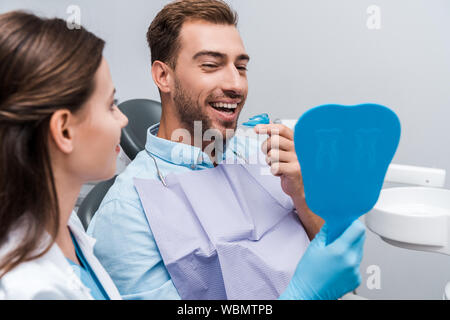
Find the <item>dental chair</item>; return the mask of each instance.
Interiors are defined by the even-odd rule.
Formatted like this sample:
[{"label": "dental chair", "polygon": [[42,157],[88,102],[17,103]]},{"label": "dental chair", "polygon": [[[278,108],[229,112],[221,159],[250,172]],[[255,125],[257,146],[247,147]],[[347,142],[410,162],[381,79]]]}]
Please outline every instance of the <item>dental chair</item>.
[{"label": "dental chair", "polygon": [[101,202],[108,191],[113,184],[117,176],[114,176],[113,178],[106,181],[103,181],[95,185],[95,186],[87,195],[81,204],[77,212],[77,214],[83,225],[86,230],[95,213],[100,205]]},{"label": "dental chair", "polygon": [[[128,118],[129,123],[122,131],[120,144],[123,151],[130,160],[133,160],[140,151],[144,149],[146,141],[147,133],[148,128],[160,121],[162,109],[160,103],[156,101],[147,99],[134,99],[123,102],[117,106]],[[98,183],[86,196],[80,205],[77,214],[81,221],[85,229],[86,229],[109,189],[113,184],[116,177],[112,179]]]},{"label": "dental chair", "polygon": [[147,131],[149,127],[159,122],[161,117],[161,103],[153,100],[143,99],[136,99],[132,100],[129,100],[119,104],[118,108],[129,118],[129,125],[122,130],[121,140],[120,143],[123,150],[130,160],[132,160],[136,157],[137,153],[143,150],[145,146],[147,135]]}]

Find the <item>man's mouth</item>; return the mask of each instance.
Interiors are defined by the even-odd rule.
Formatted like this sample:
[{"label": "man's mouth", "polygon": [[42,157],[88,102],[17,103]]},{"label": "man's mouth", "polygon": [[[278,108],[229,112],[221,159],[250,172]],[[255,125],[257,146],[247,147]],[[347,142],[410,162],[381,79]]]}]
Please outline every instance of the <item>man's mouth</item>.
[{"label": "man's mouth", "polygon": [[238,105],[238,103],[230,103],[216,102],[212,102],[208,104],[216,110],[220,112],[225,113],[231,115],[235,113],[237,109]]}]

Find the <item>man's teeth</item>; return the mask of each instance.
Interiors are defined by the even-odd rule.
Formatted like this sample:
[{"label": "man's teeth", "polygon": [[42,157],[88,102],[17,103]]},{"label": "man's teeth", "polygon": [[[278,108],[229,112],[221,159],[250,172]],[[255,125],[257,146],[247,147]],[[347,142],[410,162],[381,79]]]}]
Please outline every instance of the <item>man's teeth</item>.
[{"label": "man's teeth", "polygon": [[222,108],[231,109],[235,109],[237,108],[237,104],[218,103],[211,103],[211,107],[212,106],[215,108]]}]

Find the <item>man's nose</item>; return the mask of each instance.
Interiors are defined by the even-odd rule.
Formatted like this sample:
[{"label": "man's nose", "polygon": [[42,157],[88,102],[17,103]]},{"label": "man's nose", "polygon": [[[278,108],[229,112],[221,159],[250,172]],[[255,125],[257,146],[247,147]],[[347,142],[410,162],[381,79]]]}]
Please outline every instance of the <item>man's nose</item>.
[{"label": "man's nose", "polygon": [[222,84],[222,89],[225,91],[232,92],[237,95],[241,96],[244,95],[246,87],[247,87],[247,81],[246,77],[242,75],[234,64],[232,64],[227,67],[225,71],[224,80]]}]

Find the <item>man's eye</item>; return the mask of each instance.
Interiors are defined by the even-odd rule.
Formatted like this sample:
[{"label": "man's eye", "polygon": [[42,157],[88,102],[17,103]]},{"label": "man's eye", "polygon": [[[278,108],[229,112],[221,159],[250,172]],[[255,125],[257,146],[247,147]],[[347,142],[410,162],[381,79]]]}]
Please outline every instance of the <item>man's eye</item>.
[{"label": "man's eye", "polygon": [[248,71],[248,70],[246,66],[237,66],[237,69],[243,71]]},{"label": "man's eye", "polygon": [[209,68],[217,68],[217,65],[213,64],[202,64],[202,67]]}]

